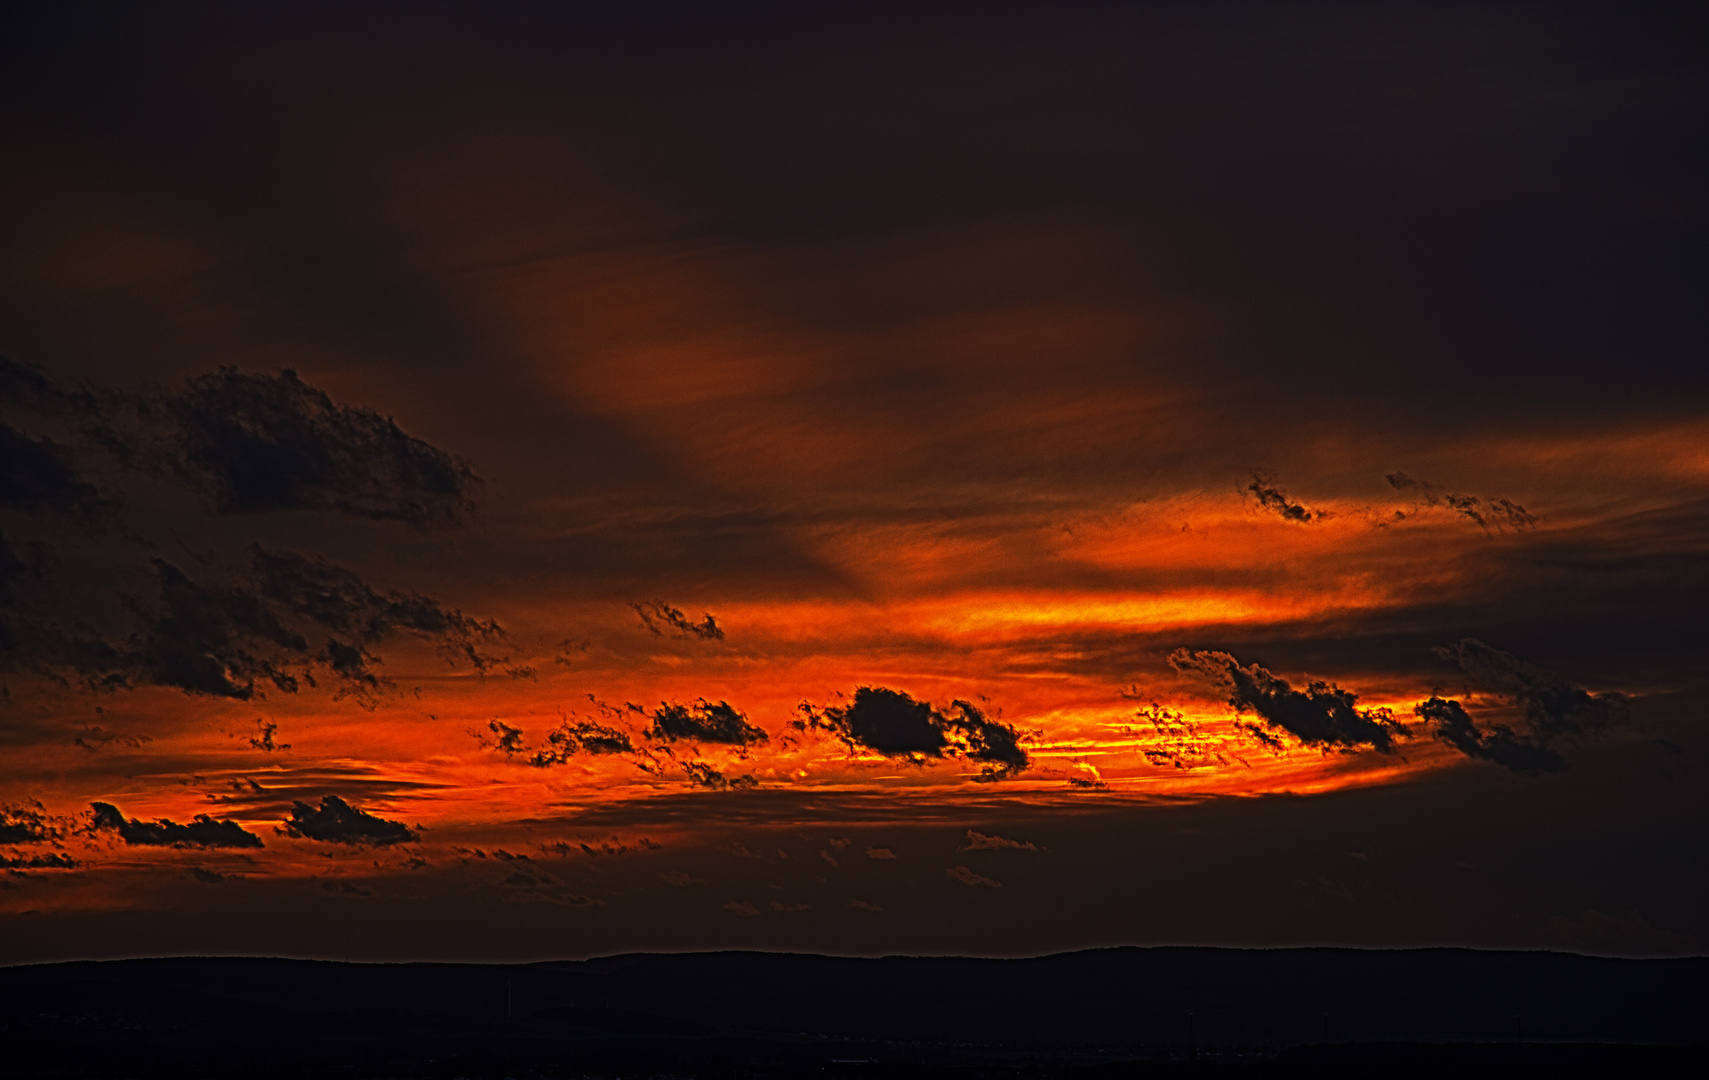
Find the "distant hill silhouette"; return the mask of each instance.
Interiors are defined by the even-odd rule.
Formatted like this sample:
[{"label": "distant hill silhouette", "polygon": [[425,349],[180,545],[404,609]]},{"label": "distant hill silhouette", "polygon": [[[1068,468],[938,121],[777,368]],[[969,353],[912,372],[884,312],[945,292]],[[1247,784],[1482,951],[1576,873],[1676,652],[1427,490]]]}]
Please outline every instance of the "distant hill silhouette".
[{"label": "distant hill silhouette", "polygon": [[740,952],[627,956],[521,965],[361,964],[276,959],[196,958],[60,963],[0,969],[7,1074],[27,1077],[166,1076],[803,1075],[1123,1075],[1180,1068],[1357,1073],[1378,1063],[1430,1072],[1485,1066],[1498,1070],[1529,1064],[1550,1072],[1701,1063],[1705,1056],[1708,959],[1623,960],[1548,953],[1428,950],[1118,948],[1026,959],[852,958]]}]

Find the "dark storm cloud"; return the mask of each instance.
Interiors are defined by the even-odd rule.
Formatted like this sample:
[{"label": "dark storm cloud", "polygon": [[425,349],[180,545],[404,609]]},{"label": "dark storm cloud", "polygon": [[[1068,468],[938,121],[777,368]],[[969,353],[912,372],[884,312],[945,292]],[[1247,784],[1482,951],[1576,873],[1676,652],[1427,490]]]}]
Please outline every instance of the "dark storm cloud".
[{"label": "dark storm cloud", "polygon": [[1506,725],[1489,724],[1481,731],[1458,701],[1433,697],[1415,706],[1415,713],[1422,720],[1433,724],[1437,738],[1470,757],[1491,761],[1517,773],[1531,775],[1562,770],[1566,765],[1560,755],[1535,740],[1517,734]]},{"label": "dark storm cloud", "polygon": [[345,639],[328,641],[327,661],[342,675],[371,683],[376,681],[365,666],[371,659],[364,646],[406,633],[436,645],[444,655],[482,670],[499,661],[481,652],[481,645],[503,635],[497,622],[473,619],[416,592],[376,590],[354,573],[320,557],[251,547],[254,586],[268,601]]},{"label": "dark storm cloud", "polygon": [[251,513],[280,510],[332,511],[380,520],[396,520],[423,531],[460,525],[473,513],[476,476],[465,462],[402,431],[394,421],[370,409],[342,406],[288,369],[275,376],[247,375],[229,367],[188,380],[186,388],[160,402],[175,424],[168,436],[172,469],[209,494],[221,513]]},{"label": "dark storm cloud", "polygon": [[1328,511],[1313,511],[1302,504],[1294,501],[1276,486],[1276,476],[1267,472],[1254,472],[1245,492],[1251,494],[1260,507],[1273,512],[1286,520],[1302,523],[1309,523],[1329,517]]},{"label": "dark storm cloud", "polygon": [[[154,580],[154,595],[119,594],[121,611],[135,626],[128,638],[86,630],[75,579],[56,570],[42,540],[20,549],[0,535],[0,669],[81,680],[107,690],[150,684],[243,701],[257,695],[260,683],[293,693],[318,670],[330,672],[358,695],[370,695],[386,684],[372,669],[374,644],[405,634],[431,643],[450,659],[484,670],[495,661],[481,647],[503,634],[497,624],[473,619],[415,592],[376,589],[355,573],[317,556],[251,546],[246,569],[205,557],[197,578],[157,555],[142,562],[151,544],[114,526],[123,508],[80,474],[73,449],[0,423],[0,505],[39,525],[51,518],[71,518],[122,563],[137,561]],[[11,404],[74,422],[84,454],[105,455],[117,470],[140,469],[189,481],[212,492],[221,513],[282,509],[316,510],[403,521],[419,529],[457,524],[468,515],[472,474],[448,454],[408,436],[370,410],[342,407],[289,372],[274,378],[250,377],[229,369],[190,380],[182,393],[66,390],[36,368],[0,360],[0,387]]]},{"label": "dark storm cloud", "polygon": [[112,509],[111,502],[77,472],[71,452],[47,437],[33,438],[0,420],[0,509],[36,513],[47,511],[90,522]]},{"label": "dark storm cloud", "polygon": [[231,820],[217,821],[206,815],[198,815],[190,824],[179,824],[163,818],[149,824],[133,818],[127,820],[115,806],[102,802],[94,802],[92,818],[94,830],[115,830],[127,845],[145,846],[259,848],[263,846],[261,839]]},{"label": "dark storm cloud", "polygon": [[302,802],[294,802],[290,818],[281,827],[284,833],[293,837],[350,846],[384,846],[417,840],[417,833],[402,823],[383,819],[352,806],[336,795],[323,796],[318,808]]},{"label": "dark storm cloud", "polygon": [[798,730],[824,730],[844,742],[852,752],[857,746],[888,756],[918,761],[949,756],[962,756],[987,765],[978,778],[995,780],[1024,770],[1030,761],[1019,743],[1020,733],[1012,726],[988,718],[976,705],[957,699],[946,714],[926,702],[916,700],[906,693],[879,687],[858,687],[850,704],[819,709],[805,702],[800,706],[801,717],[790,725]]},{"label": "dark storm cloud", "polygon": [[630,604],[641,618],[643,627],[655,635],[662,636],[668,631],[672,637],[704,640],[724,640],[725,634],[712,614],[706,613],[699,623],[690,620],[683,611],[660,600],[650,600]]},{"label": "dark storm cloud", "polygon": [[7,667],[48,673],[68,671],[109,690],[144,685],[172,687],[189,693],[244,700],[257,696],[263,683],[288,694],[313,681],[315,670],[329,671],[355,693],[368,696],[388,684],[369,667],[377,658],[369,647],[404,634],[434,644],[449,661],[466,661],[482,671],[496,661],[481,646],[503,635],[496,622],[475,620],[415,592],[378,591],[352,572],[319,558],[254,546],[247,573],[214,568],[213,574],[226,580],[198,580],[165,559],[151,559],[156,588],[153,597],[123,596],[121,602],[137,628],[128,639],[111,641],[90,635],[72,636],[31,611],[12,611],[1,630],[21,646],[6,653]]},{"label": "dark storm cloud", "polygon": [[107,683],[137,683],[174,687],[192,693],[249,700],[262,680],[283,692],[295,692],[316,668],[328,669],[356,692],[372,692],[384,684],[369,666],[376,658],[368,647],[403,633],[431,642],[450,658],[467,660],[482,670],[491,662],[478,646],[502,633],[496,624],[469,618],[416,593],[377,591],[350,571],[320,558],[253,547],[248,578],[235,584],[202,584],[163,560],[153,560],[160,590],[153,605],[132,599],[127,605],[143,627],[112,669],[98,673]]},{"label": "dark storm cloud", "polygon": [[652,724],[647,733],[649,738],[670,742],[681,740],[745,747],[763,744],[769,741],[769,736],[764,730],[748,722],[745,715],[725,701],[714,703],[699,699],[690,704],[664,703],[650,714]]},{"label": "dark storm cloud", "polygon": [[[41,415],[73,417],[85,442],[127,467],[174,478],[205,494],[221,515],[297,510],[340,513],[377,520],[396,520],[422,531],[459,526],[472,516],[478,479],[466,462],[401,430],[394,421],[370,409],[341,405],[288,369],[276,375],[248,375],[231,366],[188,379],[181,389],[67,389],[36,367],[0,357],[0,393],[7,402]],[[70,470],[66,451],[47,440],[31,440],[7,427],[0,435],[9,467],[0,472],[0,497],[32,499],[66,512],[97,498],[95,491]]]},{"label": "dark storm cloud", "polygon": [[1408,733],[1405,726],[1396,722],[1387,710],[1357,709],[1355,693],[1317,680],[1300,692],[1256,663],[1243,667],[1236,658],[1226,652],[1177,649],[1167,659],[1177,671],[1203,677],[1227,693],[1227,703],[1240,713],[1251,712],[1309,745],[1354,748],[1368,746],[1382,753],[1392,752],[1394,736]]},{"label": "dark storm cloud", "polygon": [[1487,531],[1501,531],[1505,528],[1522,529],[1532,527],[1537,519],[1522,506],[1504,498],[1486,498],[1442,490],[1433,484],[1416,479],[1403,472],[1387,474],[1386,479],[1395,490],[1413,494],[1422,506],[1444,506],[1466,517]]},{"label": "dark storm cloud", "polygon": [[1506,696],[1522,709],[1534,736],[1546,743],[1563,738],[1599,732],[1625,719],[1628,700],[1621,694],[1595,694],[1562,679],[1545,670],[1473,638],[1466,638],[1452,646],[1437,647],[1434,651],[1440,658],[1457,663],[1476,688]]}]

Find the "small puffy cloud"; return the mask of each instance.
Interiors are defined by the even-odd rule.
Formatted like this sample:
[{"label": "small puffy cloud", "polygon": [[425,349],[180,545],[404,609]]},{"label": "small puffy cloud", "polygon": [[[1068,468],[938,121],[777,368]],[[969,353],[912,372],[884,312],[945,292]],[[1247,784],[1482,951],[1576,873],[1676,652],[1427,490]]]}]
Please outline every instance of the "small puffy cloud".
[{"label": "small puffy cloud", "polygon": [[630,735],[621,729],[591,720],[566,718],[558,726],[546,735],[546,744],[534,752],[527,762],[534,767],[545,768],[566,763],[578,753],[602,755],[635,753],[635,749]]},{"label": "small puffy cloud", "polygon": [[1251,476],[1251,480],[1244,490],[1254,498],[1260,507],[1276,514],[1285,520],[1306,524],[1320,521],[1332,515],[1327,511],[1310,509],[1300,503],[1294,501],[1285,493],[1277,487],[1275,475],[1266,471],[1255,471]]},{"label": "small puffy cloud", "polygon": [[1396,722],[1387,710],[1356,708],[1357,694],[1320,681],[1311,682],[1302,692],[1256,663],[1243,667],[1236,658],[1225,652],[1178,649],[1169,655],[1168,662],[1179,672],[1200,676],[1227,693],[1227,703],[1241,713],[1254,712],[1272,726],[1287,732],[1308,745],[1348,748],[1369,747],[1383,753],[1392,753],[1395,736],[1407,734],[1406,726]]},{"label": "small puffy cloud", "polygon": [[513,755],[525,751],[523,743],[524,733],[523,729],[512,727],[496,719],[488,722],[488,730],[494,735],[493,748],[507,755]]},{"label": "small puffy cloud", "polygon": [[256,732],[246,737],[251,748],[267,753],[291,749],[291,744],[276,742],[276,736],[278,729],[278,723],[257,718],[256,723]]},{"label": "small puffy cloud", "polygon": [[801,718],[791,723],[798,730],[823,730],[835,736],[852,750],[859,748],[919,763],[932,758],[959,756],[986,765],[978,779],[994,781],[1027,769],[1030,760],[1019,744],[1021,734],[1012,726],[987,717],[982,710],[967,701],[956,699],[946,714],[904,692],[878,687],[860,686],[848,705],[819,709],[804,701],[800,707]]},{"label": "small puffy cloud", "polygon": [[646,733],[652,739],[670,742],[682,740],[745,747],[766,743],[770,738],[764,730],[748,722],[745,715],[725,701],[714,703],[699,699],[690,704],[664,703],[649,715],[653,723]]},{"label": "small puffy cloud", "polygon": [[964,851],[991,850],[1020,850],[1037,852],[1043,850],[1032,842],[1023,842],[996,835],[989,835],[968,829],[965,843],[957,850]]},{"label": "small puffy cloud", "polygon": [[978,887],[1001,888],[1001,882],[991,878],[978,874],[967,867],[958,865],[945,871],[948,877],[970,887]]},{"label": "small puffy cloud", "polygon": [[417,840],[415,832],[403,823],[383,819],[352,806],[336,795],[326,795],[318,808],[299,801],[294,802],[291,817],[283,823],[280,830],[291,837],[350,846],[384,846]]},{"label": "small puffy cloud", "polygon": [[724,639],[725,633],[711,613],[705,613],[699,623],[689,619],[682,610],[670,605],[661,599],[631,603],[631,608],[637,612],[644,628],[655,635],[707,641]]},{"label": "small puffy cloud", "polygon": [[198,815],[189,824],[179,824],[163,818],[146,823],[133,818],[127,820],[115,806],[101,801],[92,804],[92,827],[96,830],[111,830],[117,832],[126,845],[213,848],[259,848],[263,846],[261,839],[230,820],[216,821],[207,815]]},{"label": "small puffy cloud", "polygon": [[884,847],[870,847],[864,852],[869,859],[886,861],[891,860],[895,860],[898,858],[891,849]]},{"label": "small puffy cloud", "polygon": [[857,909],[876,912],[884,910],[881,906],[865,901],[858,899],[852,899],[850,906]]},{"label": "small puffy cloud", "polygon": [[757,916],[761,913],[756,906],[750,902],[733,900],[722,906],[727,910],[738,916],[747,917]]},{"label": "small puffy cloud", "polygon": [[727,779],[722,772],[709,763],[698,761],[685,762],[683,766],[687,780],[691,785],[716,790],[738,790],[758,787],[758,781],[751,773]]},{"label": "small puffy cloud", "polygon": [[[1416,479],[1403,472],[1387,474],[1386,479],[1395,490],[1412,495],[1417,501],[1414,506],[1445,507],[1471,520],[1486,531],[1502,531],[1506,528],[1521,530],[1532,527],[1537,519],[1522,506],[1504,498],[1487,498],[1446,491],[1428,482]],[[1408,516],[1397,511],[1397,518]]]}]

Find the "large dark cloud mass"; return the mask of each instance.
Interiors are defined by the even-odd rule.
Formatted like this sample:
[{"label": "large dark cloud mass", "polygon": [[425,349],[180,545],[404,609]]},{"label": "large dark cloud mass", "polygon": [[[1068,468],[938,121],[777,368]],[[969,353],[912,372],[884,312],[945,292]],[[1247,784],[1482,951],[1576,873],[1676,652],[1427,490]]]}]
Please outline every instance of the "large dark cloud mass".
[{"label": "large dark cloud mass", "polygon": [[1357,694],[1321,681],[1311,681],[1303,691],[1293,689],[1290,684],[1256,663],[1243,667],[1235,657],[1225,652],[1179,649],[1169,655],[1169,663],[1178,671],[1203,677],[1227,693],[1227,703],[1240,713],[1254,712],[1270,725],[1291,734],[1305,744],[1345,748],[1369,747],[1383,753],[1392,752],[1394,738],[1408,731],[1385,710],[1357,708]]},{"label": "large dark cloud mass", "polygon": [[30,640],[6,656],[9,666],[49,672],[67,671],[108,689],[153,684],[190,693],[246,700],[258,695],[262,682],[288,694],[313,681],[316,670],[332,673],[349,691],[368,695],[384,684],[370,666],[376,659],[371,646],[403,634],[431,643],[449,658],[484,668],[493,660],[480,649],[502,633],[496,623],[475,620],[417,593],[377,590],[350,571],[320,558],[253,546],[248,571],[214,568],[215,580],[198,580],[163,558],[151,559],[157,591],[151,596],[124,595],[123,602],[136,630],[119,639],[64,633],[45,618],[14,610],[14,637]]},{"label": "large dark cloud mass", "polygon": [[791,723],[799,730],[825,730],[846,744],[851,751],[858,747],[892,757],[916,760],[959,755],[986,765],[981,779],[995,779],[1025,770],[1030,760],[1020,744],[1020,734],[1014,727],[989,718],[975,704],[957,699],[946,713],[903,692],[880,687],[858,686],[850,704],[819,709],[803,702],[801,718]]},{"label": "large dark cloud mass", "polygon": [[1473,638],[1466,638],[1454,645],[1435,648],[1438,657],[1457,663],[1475,688],[1509,697],[1522,711],[1535,736],[1545,742],[1600,732],[1620,722],[1625,717],[1628,701],[1620,694],[1594,694],[1545,670]]},{"label": "large dark cloud mass", "polygon": [[[160,545],[123,525],[123,500],[103,487],[136,471],[179,480],[211,495],[219,513],[296,509],[395,519],[420,529],[458,524],[471,510],[472,473],[449,454],[409,436],[371,410],[342,407],[292,373],[257,378],[229,369],[190,380],[183,392],[68,389],[37,369],[0,357],[0,403],[69,430],[73,444],[33,436],[0,421],[0,506],[31,539],[15,542],[0,533],[0,670],[75,678],[108,690],[149,684],[225,698],[251,699],[263,684],[290,693],[327,671],[357,694],[370,695],[384,684],[373,669],[375,645],[403,634],[431,643],[450,659],[484,669],[492,660],[482,648],[502,634],[496,622],[476,620],[416,592],[380,589],[324,558],[251,545],[245,565],[198,554],[194,573],[155,553]],[[86,619],[91,606],[111,599],[80,594],[77,578],[114,564],[132,564],[155,588],[117,593],[130,633],[93,630]],[[74,570],[60,566],[61,554],[78,546],[51,531],[61,521],[72,523],[92,565]],[[101,465],[103,485],[88,479],[84,458]]]},{"label": "large dark cloud mass", "polygon": [[99,510],[106,509],[106,501],[94,486],[80,477],[75,468],[70,452],[47,437],[32,438],[8,424],[0,421],[0,508],[30,513],[48,511],[85,520],[91,520]]},{"label": "large dark cloud mass", "polygon": [[1472,758],[1488,760],[1518,773],[1529,775],[1562,770],[1566,765],[1559,754],[1533,740],[1517,734],[1507,725],[1489,724],[1486,730],[1480,730],[1458,700],[1433,697],[1415,706],[1415,713],[1420,719],[1433,724],[1437,738]]},{"label": "large dark cloud mass", "polygon": [[185,389],[162,399],[157,407],[174,421],[164,434],[172,469],[208,493],[221,513],[251,513],[280,510],[333,511],[381,520],[399,520],[420,531],[460,525],[473,513],[475,476],[468,465],[440,449],[406,434],[391,420],[370,409],[341,406],[288,369],[275,376],[248,375],[230,367],[190,379]]},{"label": "large dark cloud mass", "polygon": [[386,846],[417,840],[416,832],[403,823],[384,819],[352,806],[336,794],[323,797],[318,807],[299,801],[294,801],[291,816],[281,827],[284,833],[293,837],[349,846]]},{"label": "large dark cloud mass", "polygon": [[263,846],[261,839],[231,820],[217,821],[207,815],[198,815],[188,824],[176,823],[165,818],[146,823],[134,818],[128,820],[114,805],[96,801],[92,806],[92,822],[95,830],[115,830],[127,845],[214,848],[259,848]]},{"label": "large dark cloud mass", "polygon": [[[370,409],[341,405],[288,369],[274,376],[245,374],[232,366],[188,379],[181,389],[66,388],[39,369],[0,355],[0,401],[14,409],[69,420],[86,447],[129,469],[175,478],[206,496],[221,515],[296,510],[339,513],[379,520],[396,520],[422,531],[462,525],[475,511],[474,491],[479,481],[466,462],[401,430],[394,421]],[[65,449],[46,439],[31,440],[8,427],[0,435],[8,466],[0,471],[0,499],[29,498],[66,511],[96,496],[72,471]]]}]

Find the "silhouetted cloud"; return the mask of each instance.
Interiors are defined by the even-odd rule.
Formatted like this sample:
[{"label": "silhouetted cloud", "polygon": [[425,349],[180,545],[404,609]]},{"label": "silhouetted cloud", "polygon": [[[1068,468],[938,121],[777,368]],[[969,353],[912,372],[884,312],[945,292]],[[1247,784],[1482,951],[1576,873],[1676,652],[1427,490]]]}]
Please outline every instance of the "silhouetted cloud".
[{"label": "silhouetted cloud", "polygon": [[1446,491],[1428,482],[1416,479],[1403,472],[1387,474],[1386,479],[1395,490],[1413,494],[1419,501],[1419,505],[1444,506],[1468,518],[1486,530],[1500,531],[1504,528],[1523,529],[1533,526],[1536,520],[1524,507],[1505,498],[1487,498]]},{"label": "silhouetted cloud", "polygon": [[1396,722],[1388,710],[1356,708],[1357,694],[1321,681],[1312,681],[1302,693],[1258,664],[1243,667],[1235,657],[1225,652],[1178,649],[1169,655],[1168,662],[1178,671],[1203,677],[1228,693],[1227,703],[1239,712],[1252,712],[1309,745],[1353,747],[1368,746],[1382,753],[1392,752],[1394,736],[1407,734],[1406,726]]},{"label": "silhouetted cloud", "polygon": [[80,864],[76,859],[62,852],[50,852],[41,854],[19,855],[0,854],[0,867],[12,871],[22,871],[40,869],[76,869]]},{"label": "silhouetted cloud", "polygon": [[708,763],[697,761],[684,762],[683,767],[690,785],[716,790],[753,788],[758,786],[758,780],[750,774],[744,774],[738,777],[726,778],[721,771]]},{"label": "silhouetted cloud", "polygon": [[1310,523],[1330,516],[1329,512],[1320,510],[1314,511],[1294,501],[1277,487],[1275,475],[1264,471],[1255,471],[1245,491],[1252,495],[1260,506],[1277,514],[1284,519],[1301,523]]},{"label": "silhouetted cloud", "polygon": [[635,753],[635,749],[630,735],[621,729],[590,720],[566,718],[546,736],[546,745],[534,753],[528,760],[529,765],[543,768],[565,763],[578,752],[598,755]]},{"label": "silhouetted cloud", "polygon": [[[1231,757],[1224,749],[1220,740],[1208,734],[1181,713],[1154,702],[1137,710],[1134,719],[1149,722],[1152,738],[1140,747],[1140,752],[1150,764],[1157,766],[1167,765],[1182,770],[1211,765],[1227,765],[1240,759]],[[1133,733],[1142,733],[1144,729],[1136,727],[1123,729]]]},{"label": "silhouetted cloud", "polygon": [[1433,724],[1437,738],[1470,757],[1492,761],[1514,772],[1529,775],[1562,770],[1566,765],[1560,755],[1535,740],[1518,735],[1505,725],[1489,724],[1486,731],[1480,731],[1459,701],[1433,697],[1415,706],[1415,712],[1421,719]]},{"label": "silhouetted cloud", "polygon": [[671,742],[685,740],[745,747],[768,742],[769,737],[764,730],[748,722],[745,715],[725,701],[711,703],[704,699],[699,699],[688,705],[665,702],[650,714],[652,724],[646,733],[650,738]]},{"label": "silhouetted cloud", "polygon": [[0,844],[29,844],[49,842],[61,839],[65,833],[65,823],[46,812],[42,804],[33,800],[26,800],[20,803],[0,805]]},{"label": "silhouetted cloud", "polygon": [[683,611],[668,604],[662,600],[650,600],[630,604],[641,618],[644,628],[656,635],[663,636],[668,630],[673,637],[703,640],[724,640],[725,634],[712,614],[706,613],[701,621],[697,623],[690,620]]},{"label": "silhouetted cloud", "polygon": [[248,736],[247,741],[252,748],[268,753],[291,748],[291,743],[278,743],[275,738],[278,728],[278,723],[257,718],[256,723],[257,729],[256,733]]},{"label": "silhouetted cloud", "polygon": [[383,846],[416,840],[416,833],[403,823],[383,819],[352,806],[336,795],[323,796],[318,808],[302,802],[294,802],[291,817],[282,824],[282,831],[293,837],[352,846]]},{"label": "silhouetted cloud", "polygon": [[507,755],[513,755],[525,751],[523,743],[524,731],[519,728],[512,727],[496,719],[488,722],[488,728],[496,738],[492,747]]},{"label": "silhouetted cloud", "polygon": [[237,879],[241,875],[230,875],[200,867],[190,867],[188,873],[194,880],[208,884],[218,884]]},{"label": "silhouetted cloud", "polygon": [[825,730],[844,742],[852,751],[859,746],[887,756],[919,761],[958,755],[987,765],[977,779],[994,780],[1023,771],[1030,761],[1019,743],[1020,733],[1012,726],[987,718],[983,711],[969,702],[957,699],[947,714],[902,692],[879,687],[858,686],[850,704],[819,709],[804,701],[799,707],[801,718],[790,724],[798,730]]},{"label": "silhouetted cloud", "polygon": [[259,848],[263,846],[261,839],[231,820],[217,821],[206,815],[198,815],[189,824],[179,824],[163,818],[147,824],[135,818],[127,820],[115,806],[101,801],[92,804],[92,823],[95,830],[115,830],[126,845],[216,848]]},{"label": "silhouetted cloud", "polygon": [[1597,732],[1623,720],[1628,700],[1621,694],[1595,694],[1562,679],[1544,669],[1489,646],[1474,638],[1466,638],[1454,645],[1434,648],[1438,657],[1456,663],[1476,688],[1506,696],[1522,709],[1535,737],[1546,743],[1561,738]]}]

